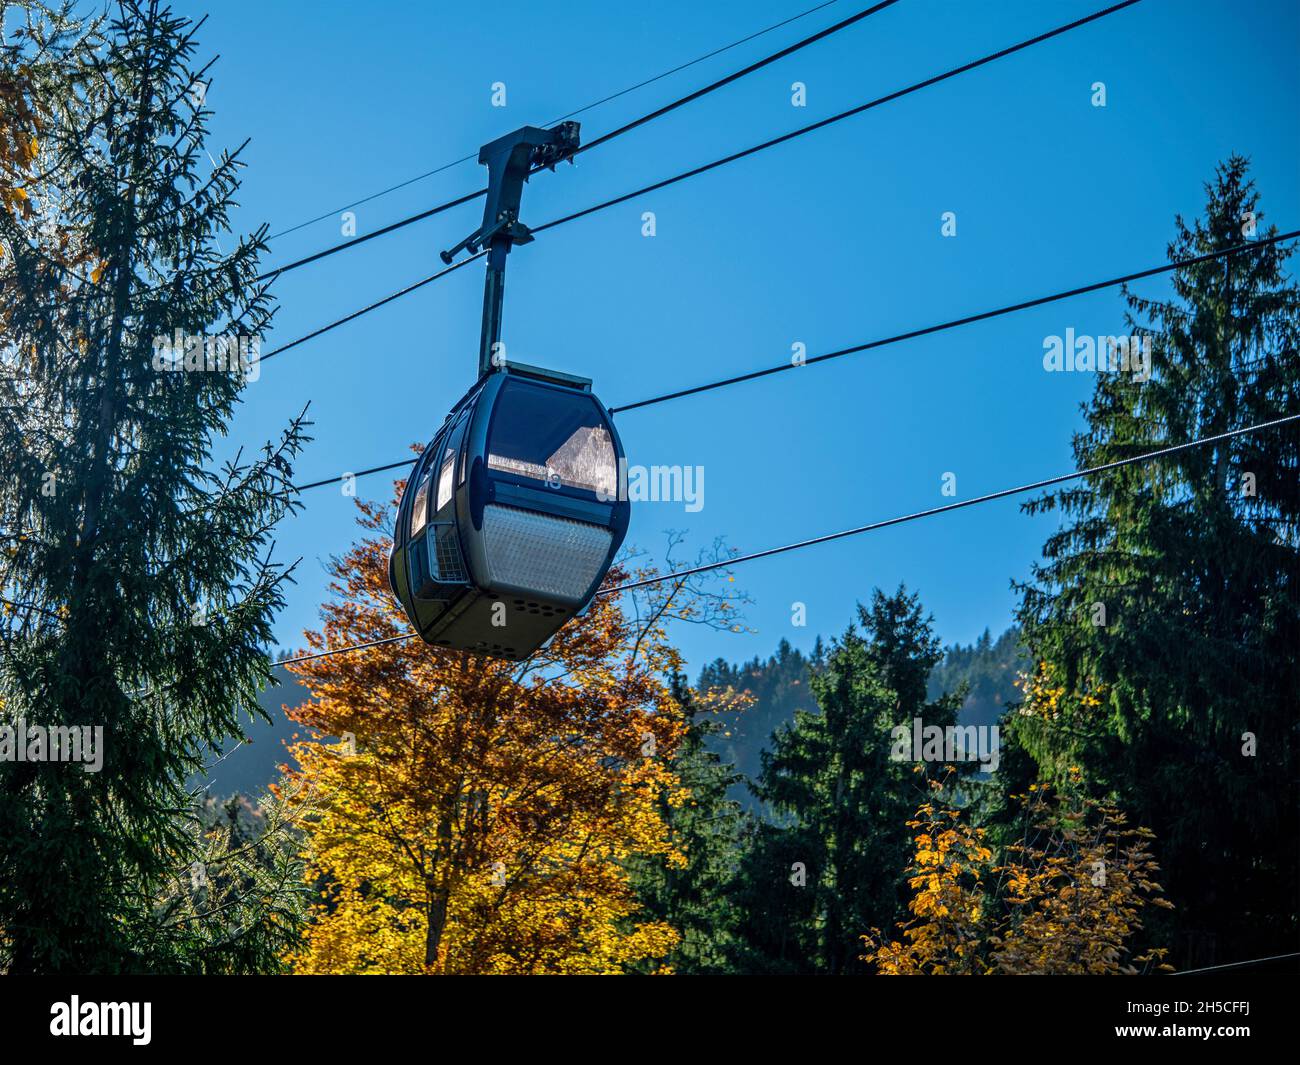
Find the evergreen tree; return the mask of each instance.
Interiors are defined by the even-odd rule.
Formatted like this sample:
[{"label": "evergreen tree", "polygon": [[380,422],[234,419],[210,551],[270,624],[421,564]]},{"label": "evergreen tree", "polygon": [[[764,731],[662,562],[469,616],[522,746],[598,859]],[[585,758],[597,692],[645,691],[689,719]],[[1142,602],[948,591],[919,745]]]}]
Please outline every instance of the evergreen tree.
[{"label": "evergreen tree", "polygon": [[921,717],[926,725],[954,724],[959,700],[948,696],[930,703],[925,693],[929,675],[942,653],[917,597],[901,588],[890,597],[875,591],[870,607],[858,607],[858,621],[835,643],[811,681],[819,710],[801,712],[774,736],[771,752],[765,752],[756,791],[773,815],[774,824],[752,826],[733,898],[745,916],[735,962],[741,971],[839,974],[862,971],[860,938],[868,929],[892,927],[906,904],[904,874],[909,855],[908,816],[915,805],[921,780],[912,761],[892,761],[892,729]]},{"label": "evergreen tree", "polygon": [[[1097,793],[1114,797],[1139,823],[1152,827],[1180,939],[1173,943],[1178,964],[1237,960],[1276,952],[1280,943],[1296,944],[1297,859],[1297,696],[1300,681],[1300,434],[1290,427],[1242,436],[1143,465],[1129,466],[1048,494],[1025,507],[1030,513],[1057,510],[1062,519],[1023,593],[1020,617],[1033,663],[1016,729],[1046,780],[1060,781],[1077,764]],[[1172,276],[1173,299],[1156,301],[1127,292],[1129,331],[1154,333],[1151,380],[1130,373],[1101,373],[1073,447],[1079,466],[1089,466],[1300,411],[1300,294],[1282,269],[1292,250],[1274,245],[1178,269]],[[1180,217],[1168,256],[1177,260],[1234,247],[1264,228],[1247,160],[1233,156],[1208,185],[1205,218],[1188,225]]]},{"label": "evergreen tree", "polygon": [[[15,972],[204,970],[216,939],[197,930],[220,913],[173,921],[175,885],[203,856],[185,783],[255,709],[270,668],[265,652],[286,573],[268,561],[270,530],[289,507],[289,461],[303,442],[301,420],[254,459],[215,464],[212,446],[228,425],[252,365],[247,347],[185,341],[170,359],[175,336],[257,338],[270,322],[270,297],[255,281],[264,233],[219,247],[238,184],[239,151],[208,165],[205,69],[194,69],[196,27],[150,0],[121,0],[100,44],[66,66],[78,86],[41,126],[31,212],[1,211],[0,458],[0,591],[6,606],[0,632],[0,696],[4,726],[103,728],[102,769],[55,761],[0,761],[0,968]],[[228,936],[256,936],[265,930],[252,916]],[[40,33],[31,33],[25,47],[41,53]]]},{"label": "evergreen tree", "polygon": [[673,849],[684,856],[684,864],[674,864],[661,857],[638,857],[632,862],[633,878],[646,915],[664,922],[676,930],[681,938],[666,963],[678,974],[693,975],[726,972],[732,908],[728,898],[742,818],[737,804],[726,796],[740,776],[706,745],[723,727],[679,673],[672,678],[672,693],[687,720],[684,735],[668,765],[680,782],[682,793],[671,802],[667,796],[660,798],[660,810]]}]

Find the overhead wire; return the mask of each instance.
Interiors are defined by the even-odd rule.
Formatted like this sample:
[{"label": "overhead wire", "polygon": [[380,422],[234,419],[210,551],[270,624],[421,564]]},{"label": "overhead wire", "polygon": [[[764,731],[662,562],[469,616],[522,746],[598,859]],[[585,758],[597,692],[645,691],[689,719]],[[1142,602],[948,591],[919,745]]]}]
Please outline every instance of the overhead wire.
[{"label": "overhead wire", "polygon": [[535,227],[531,231],[537,233],[565,224],[699,175],[847,119],[988,64],[1133,6],[1142,0],[1122,0],[1120,2],[982,57],[888,94],[705,164],[630,192],[596,204]]},{"label": "overhead wire", "polygon": [[860,344],[842,348],[805,359],[798,363],[786,362],[762,369],[732,376],[609,408],[611,414],[629,411],[761,378],[785,371],[832,360],[980,322],[1181,269],[1205,262],[1265,247],[1300,236],[1299,229],[1217,251],[1176,261],[947,321]]},{"label": "overhead wire", "polygon": [[[1001,50],[856,107],[703,165],[542,224],[532,229],[533,234],[545,231],[685,180],[877,107],[1067,32],[1134,5],[1142,0],[1124,0],[1119,3]],[[306,257],[259,276],[260,281],[362,243],[486,194],[484,189],[441,205],[371,233]],[[389,295],[276,350],[278,354],[385,305],[451,272],[447,268]],[[684,99],[659,110],[665,112],[683,103]]]},{"label": "overhead wire", "polygon": [[706,86],[625,124],[590,141],[578,148],[575,154],[585,153],[614,139],[774,63],[894,5],[899,0],[882,0],[834,24],[741,69],[718,79]]},{"label": "overhead wire", "polygon": [[[1263,422],[1173,445],[958,501],[762,550],[628,582],[596,592],[600,596],[610,596],[669,581],[682,581],[693,576],[855,536],[1042,489],[1126,467],[1144,463],[1246,435],[1300,422],[1300,412]],[[280,664],[289,664],[331,656],[414,638],[417,634],[413,632],[379,640],[326,650],[286,660]]]},{"label": "overhead wire", "polygon": [[1300,953],[1291,953],[1217,965],[1188,970],[1181,970],[1167,975],[1188,975],[1234,968],[1296,958],[1300,958]]},{"label": "overhead wire", "polygon": [[414,291],[455,271],[475,260],[487,254],[488,249],[483,249],[478,252],[454,263],[400,290],[292,341],[261,355],[258,361],[263,362],[345,324]]},{"label": "overhead wire", "polygon": [[[826,1],[695,58],[610,94],[549,121],[543,125],[550,127],[683,71],[833,5],[840,0]],[[365,204],[477,158],[479,153],[475,151],[408,179],[272,234],[266,239],[274,240],[326,219],[335,217],[342,212]]]},{"label": "overhead wire", "polygon": [[[575,154],[590,150],[679,108],[796,52],[899,2],[899,0],[881,0],[875,4],[837,23],[693,92],[632,121],[579,148]],[[256,281],[271,280],[285,273],[357,246],[486,195],[486,187],[425,210],[369,233],[329,247],[258,275]],[[1125,0],[1126,5],[1140,0]]]},{"label": "overhead wire", "polygon": [[[800,363],[788,362],[690,387],[609,408],[612,415],[761,378],[808,365],[820,363],[930,335],[1147,278],[1230,256],[1262,250],[1283,241],[1300,237],[1300,228],[1196,256],[1178,260],[1027,300],[813,356]],[[390,470],[413,464],[417,458],[413,458],[294,487],[299,491],[339,483],[347,479]]]}]

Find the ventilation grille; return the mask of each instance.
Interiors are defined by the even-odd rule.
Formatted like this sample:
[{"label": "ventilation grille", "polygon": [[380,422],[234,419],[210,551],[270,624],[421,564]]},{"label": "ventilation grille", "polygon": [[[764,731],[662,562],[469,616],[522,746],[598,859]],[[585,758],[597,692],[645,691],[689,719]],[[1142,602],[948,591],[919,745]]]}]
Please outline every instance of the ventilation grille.
[{"label": "ventilation grille", "polygon": [[430,563],[434,580],[440,583],[465,583],[467,579],[460,551],[455,523],[451,522],[434,523],[428,538],[431,556]]},{"label": "ventilation grille", "polygon": [[[507,584],[536,596],[579,603],[591,585],[601,576],[612,541],[611,531],[597,525],[496,504],[489,504],[484,510],[483,533],[488,573],[494,583]],[[528,602],[524,609],[540,613],[542,604]]]}]

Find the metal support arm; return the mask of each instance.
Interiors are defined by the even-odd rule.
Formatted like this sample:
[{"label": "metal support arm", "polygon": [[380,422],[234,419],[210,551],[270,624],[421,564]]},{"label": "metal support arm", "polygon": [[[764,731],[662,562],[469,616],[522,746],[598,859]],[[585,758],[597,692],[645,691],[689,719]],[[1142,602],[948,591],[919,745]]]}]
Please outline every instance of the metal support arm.
[{"label": "metal support arm", "polygon": [[506,259],[513,245],[532,242],[532,233],[518,218],[523,188],[533,170],[543,167],[553,168],[556,163],[571,158],[579,146],[579,123],[564,122],[549,130],[527,126],[483,146],[478,161],[488,167],[489,177],[482,225],[452,249],[440,253],[444,262],[450,264],[457,253],[464,249],[474,253],[483,247],[488,248],[479,361],[480,377],[497,369],[492,360],[501,335]]}]

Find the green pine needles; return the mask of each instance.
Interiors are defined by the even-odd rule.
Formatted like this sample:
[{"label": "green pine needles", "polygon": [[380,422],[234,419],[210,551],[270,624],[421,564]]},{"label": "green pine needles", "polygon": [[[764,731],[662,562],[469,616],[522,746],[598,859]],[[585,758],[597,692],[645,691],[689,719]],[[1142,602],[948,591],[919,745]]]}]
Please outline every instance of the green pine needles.
[{"label": "green pine needles", "polygon": [[288,571],[271,560],[271,530],[292,508],[290,464],[305,441],[303,415],[255,456],[216,463],[214,455],[250,375],[247,360],[189,360],[166,344],[177,336],[258,338],[272,318],[271,296],[255,282],[265,229],[238,241],[227,236],[241,169],[240,152],[207,155],[206,67],[196,67],[195,25],[150,0],[124,0],[111,20],[70,33],[65,14],[33,9],[27,33],[2,58],[11,79],[56,52],[62,81],[37,93],[36,152],[25,211],[0,211],[0,457],[0,593],[4,598],[0,692],[6,724],[102,727],[105,747],[100,772],[57,761],[0,761],[0,968],[15,972],[205,971],[218,946],[230,970],[229,936],[264,934],[263,922],[213,912],[224,933],[198,932],[201,920],[176,921],[169,903],[205,853],[187,783],[240,728],[270,674],[266,651]]}]

